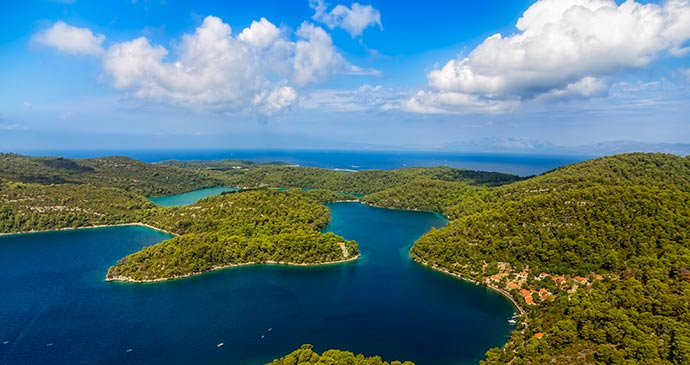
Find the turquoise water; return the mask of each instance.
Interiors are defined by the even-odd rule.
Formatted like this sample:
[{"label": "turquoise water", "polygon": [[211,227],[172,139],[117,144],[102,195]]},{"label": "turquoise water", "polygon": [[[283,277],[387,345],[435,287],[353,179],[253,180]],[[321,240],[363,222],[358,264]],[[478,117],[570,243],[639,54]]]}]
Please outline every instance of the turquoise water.
[{"label": "turquoise water", "polygon": [[[359,242],[363,256],[357,262],[321,267],[252,266],[229,269],[187,279],[155,284],[127,284],[102,281],[107,269],[122,256],[170,236],[142,227],[120,227],[19,235],[0,237],[0,364],[263,364],[306,343],[313,343],[317,349],[338,348],[368,354],[381,354],[384,358],[412,360],[420,365],[473,364],[491,347],[503,345],[511,328],[506,324],[514,309],[506,299],[484,288],[471,285],[425,268],[410,261],[408,255],[409,247],[416,238],[430,228],[444,226],[445,220],[436,214],[371,208],[357,203],[331,204],[332,220],[329,230]],[[225,347],[215,347],[221,341]]]},{"label": "turquoise water", "polygon": [[149,198],[149,200],[158,205],[165,206],[177,206],[188,205],[206,197],[218,195],[224,192],[237,191],[240,189],[228,187],[213,187],[211,188],[201,189],[181,194]]}]

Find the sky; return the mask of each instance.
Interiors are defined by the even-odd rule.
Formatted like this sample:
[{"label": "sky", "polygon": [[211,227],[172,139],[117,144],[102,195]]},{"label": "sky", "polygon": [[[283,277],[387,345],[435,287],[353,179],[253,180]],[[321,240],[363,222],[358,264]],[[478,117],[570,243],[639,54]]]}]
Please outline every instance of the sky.
[{"label": "sky", "polygon": [[254,0],[249,2],[156,0],[70,1],[2,1],[0,15],[0,151],[156,149],[346,149],[555,152],[592,145],[660,146],[666,144],[690,144],[690,0],[643,1],[583,0],[456,0],[396,1]]}]

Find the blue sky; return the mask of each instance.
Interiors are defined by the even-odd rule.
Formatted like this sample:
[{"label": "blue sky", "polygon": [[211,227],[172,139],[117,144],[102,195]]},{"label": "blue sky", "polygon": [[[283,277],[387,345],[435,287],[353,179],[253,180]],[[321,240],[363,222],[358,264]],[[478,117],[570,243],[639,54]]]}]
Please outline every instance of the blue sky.
[{"label": "blue sky", "polygon": [[615,2],[611,0],[381,1],[256,0],[251,2],[150,0],[94,1],[4,1],[0,19],[4,27],[0,37],[0,151],[159,148],[197,148],[374,149],[559,151],[557,146],[574,146],[621,140],[650,144],[690,142],[690,0]]}]

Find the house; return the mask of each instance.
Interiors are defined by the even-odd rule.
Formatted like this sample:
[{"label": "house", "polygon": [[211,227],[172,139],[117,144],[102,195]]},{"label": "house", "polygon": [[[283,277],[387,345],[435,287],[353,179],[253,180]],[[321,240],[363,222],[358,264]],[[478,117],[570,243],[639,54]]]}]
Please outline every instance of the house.
[{"label": "house", "polygon": [[521,289],[520,292],[523,296],[526,303],[526,304],[531,305],[535,305],[532,295],[532,292],[528,290],[524,289]]},{"label": "house", "polygon": [[548,300],[551,296],[551,294],[547,289],[543,288],[539,290],[539,294],[541,301],[543,301]]},{"label": "house", "polygon": [[584,284],[588,283],[588,279],[580,276],[575,276],[574,279],[575,282],[579,284]]},{"label": "house", "polygon": [[510,282],[508,282],[507,285],[508,289],[515,290],[517,290],[521,288],[521,286],[516,283],[512,281]]},{"label": "house", "polygon": [[491,277],[490,275],[490,280],[497,281],[495,282],[500,282],[502,278],[500,275],[492,275]]},{"label": "house", "polygon": [[540,332],[539,333],[535,333],[534,336],[534,337],[538,339],[542,339],[544,336],[544,334]]}]

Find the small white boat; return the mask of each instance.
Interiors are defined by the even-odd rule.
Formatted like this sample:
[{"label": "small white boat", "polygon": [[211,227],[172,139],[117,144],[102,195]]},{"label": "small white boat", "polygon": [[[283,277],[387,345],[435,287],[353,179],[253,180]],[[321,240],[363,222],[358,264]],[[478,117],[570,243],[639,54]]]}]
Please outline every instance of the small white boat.
[{"label": "small white boat", "polygon": [[219,348],[224,346],[224,344],[222,341],[220,344],[219,342],[216,346]]},{"label": "small white boat", "polygon": [[46,344],[46,347],[50,347],[54,346],[54,343],[50,343]]},{"label": "small white boat", "polygon": [[509,321],[508,319],[508,323],[512,325],[514,325],[518,322],[514,319],[510,319]]},{"label": "small white boat", "polygon": [[3,341],[3,343],[1,344],[6,345],[10,343],[10,341],[9,341]]},{"label": "small white boat", "polygon": [[269,328],[268,331],[272,331],[272,328]]},{"label": "small white boat", "polygon": [[127,349],[126,352],[126,353],[130,353],[134,350],[130,348],[131,349]]}]

